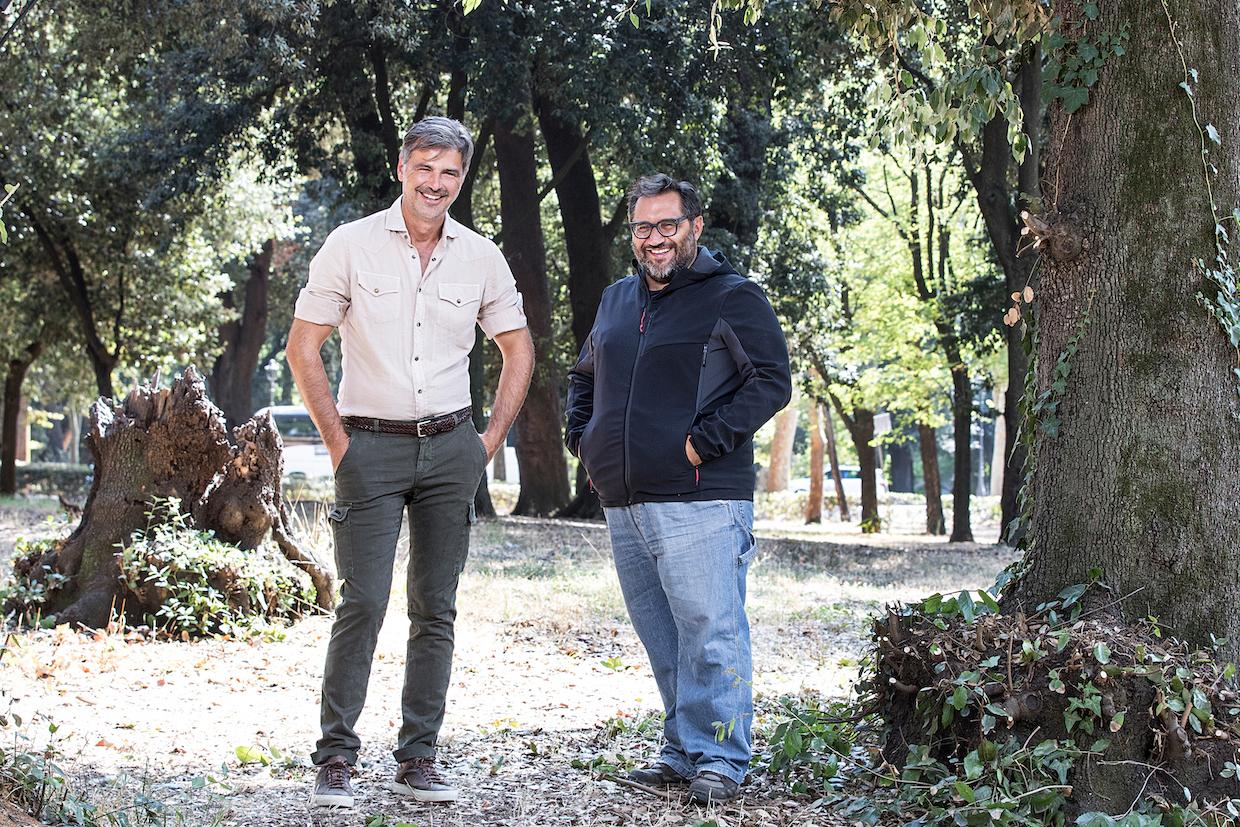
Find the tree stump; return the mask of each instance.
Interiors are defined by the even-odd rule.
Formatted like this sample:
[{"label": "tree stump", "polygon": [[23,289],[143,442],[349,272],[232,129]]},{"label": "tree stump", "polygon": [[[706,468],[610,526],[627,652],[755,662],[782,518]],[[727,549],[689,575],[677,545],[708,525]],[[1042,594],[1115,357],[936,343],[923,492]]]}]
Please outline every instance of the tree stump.
[{"label": "tree stump", "polygon": [[117,611],[136,618],[159,607],[126,604],[137,597],[126,593],[116,557],[135,532],[147,528],[152,498],[179,498],[194,528],[214,531],[220,539],[246,549],[258,549],[269,533],[284,556],[311,577],[319,607],[330,610],[334,601],[332,577],[309,550],[294,540],[280,486],[283,469],[282,444],[270,414],[250,421],[234,430],[235,445],[230,445],[222,412],[208,399],[202,376],[191,366],[165,390],[146,385],[136,388],[119,404],[102,397],[92,406],[88,443],[95,460],[93,480],[80,523],[65,542],[38,557],[17,562],[16,573],[47,586],[45,609],[58,622],[103,628]]}]

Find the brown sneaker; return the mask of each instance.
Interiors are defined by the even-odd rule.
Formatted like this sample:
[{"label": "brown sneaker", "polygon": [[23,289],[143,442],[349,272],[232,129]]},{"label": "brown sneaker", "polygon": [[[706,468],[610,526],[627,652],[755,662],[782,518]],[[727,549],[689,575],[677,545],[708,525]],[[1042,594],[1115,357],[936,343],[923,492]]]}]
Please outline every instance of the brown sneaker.
[{"label": "brown sneaker", "polygon": [[351,808],[354,802],[350,781],[350,766],[344,757],[337,755],[329,757],[326,762],[319,766],[311,801],[312,806],[338,807]]},{"label": "brown sneaker", "polygon": [[446,802],[455,801],[458,796],[458,789],[446,783],[437,771],[434,759],[430,757],[417,757],[400,763],[394,781],[388,786],[394,793],[413,797],[416,801],[429,802]]}]

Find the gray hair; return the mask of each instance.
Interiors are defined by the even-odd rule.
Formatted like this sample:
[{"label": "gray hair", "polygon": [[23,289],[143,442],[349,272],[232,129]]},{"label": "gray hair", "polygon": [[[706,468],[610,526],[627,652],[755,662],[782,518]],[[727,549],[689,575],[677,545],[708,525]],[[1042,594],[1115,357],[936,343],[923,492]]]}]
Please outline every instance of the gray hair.
[{"label": "gray hair", "polygon": [[687,181],[677,181],[663,172],[640,177],[629,189],[627,195],[628,218],[632,220],[636,204],[640,198],[656,196],[666,192],[676,192],[680,197],[684,213],[689,219],[702,215],[702,205],[701,198],[696,188]]},{"label": "gray hair", "polygon": [[444,117],[434,116],[423,119],[411,126],[405,134],[400,153],[400,160],[406,161],[413,150],[437,148],[457,150],[462,157],[463,173],[468,172],[474,148],[472,137],[460,121]]}]

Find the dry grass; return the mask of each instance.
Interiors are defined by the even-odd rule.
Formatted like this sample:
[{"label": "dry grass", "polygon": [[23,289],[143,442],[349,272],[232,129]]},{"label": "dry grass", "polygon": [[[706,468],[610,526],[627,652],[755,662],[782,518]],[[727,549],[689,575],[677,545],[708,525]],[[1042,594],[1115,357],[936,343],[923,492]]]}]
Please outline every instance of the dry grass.
[{"label": "dry grass", "polygon": [[[706,814],[696,807],[644,796],[571,768],[570,761],[621,751],[628,760],[645,761],[656,744],[629,726],[658,707],[657,690],[623,609],[604,526],[596,523],[507,518],[478,525],[460,592],[457,652],[441,749],[446,771],[463,785],[464,799],[452,807],[417,805],[393,798],[383,787],[394,768],[389,752],[399,721],[399,691],[404,652],[403,594],[393,598],[371,676],[370,700],[358,728],[364,742],[354,814],[313,811],[305,804],[312,775],[305,758],[317,733],[318,685],[330,623],[324,616],[304,620],[277,642],[206,641],[190,644],[127,641],[120,634],[29,633],[0,665],[0,685],[21,697],[20,705],[61,723],[66,770],[101,799],[121,801],[143,786],[182,812],[187,824],[284,825],[357,825],[377,814],[419,825],[692,824]],[[848,531],[764,525],[761,555],[750,576],[750,607],[754,636],[756,692],[768,696],[804,690],[842,696],[855,676],[869,614],[887,601],[987,584],[1010,559],[1009,551],[985,546],[956,547],[909,538],[872,544]],[[710,814],[721,825],[793,825],[838,823],[832,815],[756,779],[742,804]],[[252,744],[281,756],[267,766],[238,764],[235,747]],[[305,534],[327,551],[323,516],[303,514]],[[220,774],[227,785],[194,789],[193,778]],[[617,720],[627,723],[627,733],[615,734]]]}]

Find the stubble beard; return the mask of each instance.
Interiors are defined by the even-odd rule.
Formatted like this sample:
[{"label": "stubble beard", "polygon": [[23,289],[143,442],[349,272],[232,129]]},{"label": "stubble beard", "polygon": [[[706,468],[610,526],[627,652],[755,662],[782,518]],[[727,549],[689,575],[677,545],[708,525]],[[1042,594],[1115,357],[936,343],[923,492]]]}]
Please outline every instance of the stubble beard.
[{"label": "stubble beard", "polygon": [[671,259],[661,264],[650,261],[644,249],[637,251],[637,258],[644,275],[653,281],[662,284],[668,284],[677,270],[690,267],[696,258],[697,252],[697,236],[690,232],[681,243],[673,243],[675,252]]}]

